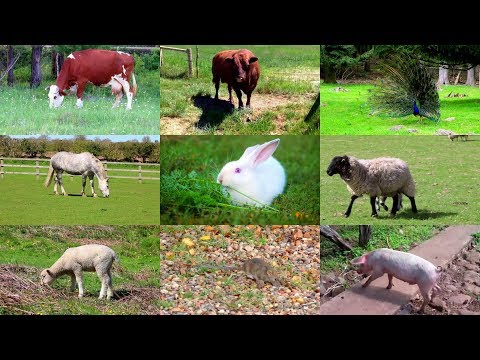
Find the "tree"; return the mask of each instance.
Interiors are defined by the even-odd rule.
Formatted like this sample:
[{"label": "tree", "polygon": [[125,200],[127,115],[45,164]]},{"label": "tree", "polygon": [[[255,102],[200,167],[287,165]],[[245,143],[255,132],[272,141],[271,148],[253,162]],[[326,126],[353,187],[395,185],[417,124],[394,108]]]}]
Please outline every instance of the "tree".
[{"label": "tree", "polygon": [[53,50],[52,53],[52,68],[51,72],[53,79],[57,78],[61,70],[64,60],[64,54],[60,52]]},{"label": "tree", "polygon": [[148,136],[144,136],[142,140],[138,147],[138,155],[142,158],[142,162],[146,162],[146,159],[151,157],[151,155],[154,149],[154,144],[153,144]]},{"label": "tree", "polygon": [[8,86],[13,86],[14,84],[14,65],[15,61],[14,56],[13,47],[12,45],[8,45],[7,54],[7,68],[8,72],[7,77],[7,82]]},{"label": "tree", "polygon": [[449,85],[449,73],[448,66],[444,65],[440,65],[439,68],[439,78],[437,84],[437,86],[444,85]]},{"label": "tree", "polygon": [[372,227],[369,225],[359,225],[359,245],[362,247],[366,247],[370,239],[372,231]]},{"label": "tree", "polygon": [[31,47],[33,48],[32,49],[31,73],[30,86],[31,88],[35,88],[39,86],[42,80],[41,65],[42,45],[35,45]]},{"label": "tree", "polygon": [[474,86],[476,85],[475,76],[475,67],[473,67],[467,70],[467,76],[466,85],[470,86]]}]

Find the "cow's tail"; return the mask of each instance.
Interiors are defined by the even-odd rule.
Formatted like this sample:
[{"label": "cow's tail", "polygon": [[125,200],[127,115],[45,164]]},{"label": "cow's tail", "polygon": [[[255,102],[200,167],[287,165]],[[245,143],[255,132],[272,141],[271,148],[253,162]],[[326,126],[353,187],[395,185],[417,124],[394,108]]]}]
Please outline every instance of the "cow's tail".
[{"label": "cow's tail", "polygon": [[138,89],[134,73],[132,71],[132,89],[133,97],[135,97],[137,92],[137,87]]},{"label": "cow's tail", "polygon": [[49,169],[47,175],[47,177],[44,184],[46,188],[47,187],[50,185],[53,178],[54,172],[53,166],[50,163]]}]

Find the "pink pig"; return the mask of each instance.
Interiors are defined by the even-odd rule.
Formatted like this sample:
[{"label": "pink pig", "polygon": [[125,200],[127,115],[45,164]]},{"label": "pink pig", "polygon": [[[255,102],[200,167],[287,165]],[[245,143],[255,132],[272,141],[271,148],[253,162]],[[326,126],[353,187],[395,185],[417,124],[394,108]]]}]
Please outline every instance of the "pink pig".
[{"label": "pink pig", "polygon": [[[393,285],[392,281],[393,277],[397,278],[410,284],[410,285],[417,284],[424,299],[424,301],[419,311],[422,312],[426,306],[436,294],[440,287],[436,284],[440,276],[442,269],[440,266],[436,267],[430,262],[420,257],[410,253],[393,250],[386,248],[382,248],[372,251],[350,261],[352,265],[358,266],[357,273],[362,274],[371,275],[367,281],[361,287],[366,287],[374,280],[387,273],[389,281],[387,289],[390,289]],[[432,295],[429,294],[432,289]]]}]

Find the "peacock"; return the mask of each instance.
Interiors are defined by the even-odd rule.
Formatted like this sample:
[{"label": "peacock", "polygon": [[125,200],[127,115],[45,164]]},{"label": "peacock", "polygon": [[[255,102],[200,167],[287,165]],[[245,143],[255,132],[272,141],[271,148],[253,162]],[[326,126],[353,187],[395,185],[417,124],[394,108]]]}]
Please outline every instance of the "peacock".
[{"label": "peacock", "polygon": [[383,76],[381,83],[372,90],[369,102],[375,112],[391,117],[401,117],[412,115],[423,117],[438,122],[440,118],[440,104],[439,97],[435,82],[428,70],[419,60],[406,54],[392,56],[389,60],[380,63],[380,70]]}]

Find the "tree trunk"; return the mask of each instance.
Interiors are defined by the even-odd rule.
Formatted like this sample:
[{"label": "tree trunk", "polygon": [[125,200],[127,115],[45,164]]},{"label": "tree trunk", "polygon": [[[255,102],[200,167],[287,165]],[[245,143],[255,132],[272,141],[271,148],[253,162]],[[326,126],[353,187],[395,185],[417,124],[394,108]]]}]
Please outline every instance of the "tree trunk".
[{"label": "tree trunk", "polygon": [[437,84],[438,86],[443,85],[449,85],[448,70],[448,68],[446,67],[440,66],[439,69],[439,78]]},{"label": "tree trunk", "polygon": [[370,60],[366,60],[364,63],[364,71],[366,72],[370,72],[371,68]]},{"label": "tree trunk", "polygon": [[475,76],[475,67],[473,67],[468,70],[467,71],[467,76],[466,85],[470,86],[474,86],[476,85]]},{"label": "tree trunk", "polygon": [[336,78],[336,73],[334,68],[333,67],[333,66],[328,65],[323,67],[324,73],[324,83],[326,84],[330,83],[331,84],[335,84],[337,83]]},{"label": "tree trunk", "polygon": [[52,68],[51,72],[52,76],[55,80],[58,76],[60,72],[64,61],[64,57],[63,53],[60,53],[56,51],[52,51]]},{"label": "tree trunk", "polygon": [[352,246],[349,243],[342,239],[340,235],[334,230],[329,226],[320,226],[320,235],[331,241],[341,248],[343,250],[352,250]]},{"label": "tree trunk", "polygon": [[32,46],[32,51],[31,72],[30,88],[35,88],[39,86],[42,80],[41,67],[41,65],[42,45],[34,45],[36,46]]},{"label": "tree trunk", "polygon": [[8,71],[7,78],[7,82],[8,86],[13,86],[14,84],[14,68],[13,70],[14,64],[13,66],[14,61],[14,57],[13,46],[9,44],[7,52],[7,67]]},{"label": "tree trunk", "polygon": [[362,247],[366,247],[371,236],[372,230],[370,225],[359,225],[359,245]]}]

